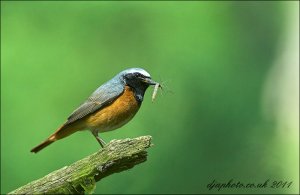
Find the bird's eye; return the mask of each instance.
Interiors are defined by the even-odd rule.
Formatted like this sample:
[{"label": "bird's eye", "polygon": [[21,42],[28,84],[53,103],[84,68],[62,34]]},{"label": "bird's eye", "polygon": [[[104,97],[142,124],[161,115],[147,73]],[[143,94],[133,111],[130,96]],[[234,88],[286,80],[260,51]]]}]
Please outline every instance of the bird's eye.
[{"label": "bird's eye", "polygon": [[137,77],[143,77],[143,75],[137,72],[133,74]]}]

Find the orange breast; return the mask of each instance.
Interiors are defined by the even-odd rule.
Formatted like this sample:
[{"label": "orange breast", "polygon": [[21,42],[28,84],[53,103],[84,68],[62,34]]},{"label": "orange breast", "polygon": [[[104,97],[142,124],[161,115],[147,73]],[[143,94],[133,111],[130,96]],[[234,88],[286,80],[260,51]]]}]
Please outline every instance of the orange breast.
[{"label": "orange breast", "polygon": [[109,105],[92,114],[84,119],[87,127],[88,128],[92,130],[97,130],[100,132],[108,131],[113,130],[122,126],[128,122],[132,119],[139,109],[140,105],[135,99],[133,90],[128,86],[125,86],[125,89],[121,96],[119,97],[113,102]]}]

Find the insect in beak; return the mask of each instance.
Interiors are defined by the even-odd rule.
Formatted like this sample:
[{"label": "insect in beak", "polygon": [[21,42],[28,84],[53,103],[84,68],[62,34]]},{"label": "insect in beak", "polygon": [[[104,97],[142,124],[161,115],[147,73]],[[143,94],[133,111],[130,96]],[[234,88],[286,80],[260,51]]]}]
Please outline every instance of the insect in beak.
[{"label": "insect in beak", "polygon": [[163,89],[161,88],[163,87],[159,84],[161,83],[156,83],[154,89],[152,96],[152,102],[153,102],[156,96],[158,89],[159,88]]}]

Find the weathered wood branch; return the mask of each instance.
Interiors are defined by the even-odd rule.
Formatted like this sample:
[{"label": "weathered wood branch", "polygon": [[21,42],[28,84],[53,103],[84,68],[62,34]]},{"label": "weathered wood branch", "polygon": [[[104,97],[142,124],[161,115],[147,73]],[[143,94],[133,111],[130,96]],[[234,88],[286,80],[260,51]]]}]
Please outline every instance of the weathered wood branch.
[{"label": "weathered wood branch", "polygon": [[49,174],[42,178],[27,184],[9,193],[10,194],[75,194],[92,193],[96,187],[96,182],[109,175],[129,169],[138,164],[147,160],[147,154],[146,149],[151,146],[151,136],[143,136],[132,139],[113,140],[102,149],[99,151],[83,159],[76,162],[69,166],[64,167]]}]

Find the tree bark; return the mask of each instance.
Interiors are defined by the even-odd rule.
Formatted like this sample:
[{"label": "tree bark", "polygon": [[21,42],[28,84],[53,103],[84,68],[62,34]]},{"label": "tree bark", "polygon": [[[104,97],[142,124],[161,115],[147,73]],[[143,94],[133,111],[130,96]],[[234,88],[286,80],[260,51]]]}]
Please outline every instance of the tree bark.
[{"label": "tree bark", "polygon": [[49,174],[42,178],[31,182],[9,193],[10,194],[76,194],[93,193],[96,187],[96,182],[109,175],[126,170],[130,169],[136,165],[147,160],[147,154],[146,149],[152,146],[151,141],[151,136],[142,136],[137,138],[131,139],[113,140],[109,143],[101,150],[78,161],[69,166],[66,166]]}]

